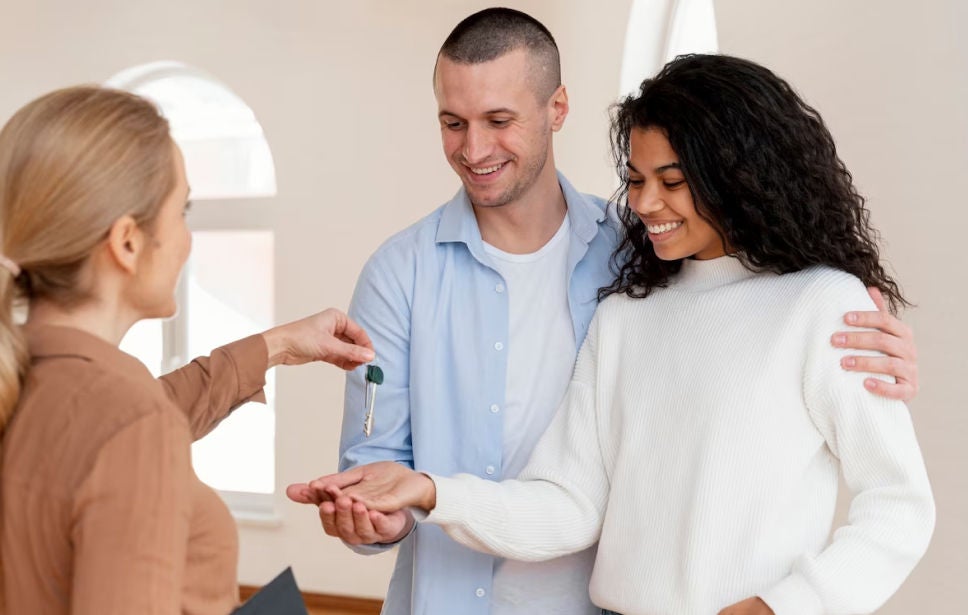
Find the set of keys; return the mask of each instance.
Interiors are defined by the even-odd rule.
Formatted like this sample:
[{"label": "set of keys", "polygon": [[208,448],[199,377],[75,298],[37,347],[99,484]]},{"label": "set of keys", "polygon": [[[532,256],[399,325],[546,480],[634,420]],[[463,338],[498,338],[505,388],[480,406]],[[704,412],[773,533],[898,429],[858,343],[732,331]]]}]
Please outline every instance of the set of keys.
[{"label": "set of keys", "polygon": [[373,415],[377,386],[382,384],[384,380],[384,375],[381,368],[375,365],[367,365],[365,375],[365,387],[364,404],[365,416],[363,430],[365,436],[369,437],[372,431],[373,425]]}]

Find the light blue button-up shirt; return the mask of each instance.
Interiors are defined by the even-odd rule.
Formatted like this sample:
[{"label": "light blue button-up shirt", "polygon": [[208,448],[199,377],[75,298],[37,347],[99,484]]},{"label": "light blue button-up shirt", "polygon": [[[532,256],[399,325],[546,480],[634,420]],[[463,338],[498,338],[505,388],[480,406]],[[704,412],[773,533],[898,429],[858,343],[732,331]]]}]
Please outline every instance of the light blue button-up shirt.
[{"label": "light blue button-up shirt", "polygon": [[[451,201],[384,243],[368,261],[359,278],[349,312],[372,338],[386,380],[378,389],[372,436],[363,437],[363,368],[347,375],[340,464],[341,469],[382,460],[394,460],[419,470],[442,475],[469,473],[494,481],[503,478],[503,422],[508,350],[515,341],[509,338],[509,304],[504,282],[485,252],[476,216],[463,188]],[[402,542],[382,613],[396,615],[488,615],[495,558],[468,549],[451,540],[439,527],[421,524]],[[577,192],[559,173],[571,227],[568,298],[576,344],[580,348],[596,307],[598,290],[613,280],[608,261],[619,240],[619,224],[602,199]],[[357,550],[369,553],[380,548],[370,547]]]}]

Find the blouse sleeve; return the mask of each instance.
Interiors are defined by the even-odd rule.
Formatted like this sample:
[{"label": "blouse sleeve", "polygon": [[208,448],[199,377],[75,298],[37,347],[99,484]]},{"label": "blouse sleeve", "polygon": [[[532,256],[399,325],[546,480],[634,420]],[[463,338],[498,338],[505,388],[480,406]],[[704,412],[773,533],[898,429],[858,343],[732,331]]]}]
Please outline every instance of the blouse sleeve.
[{"label": "blouse sleeve", "polygon": [[234,409],[248,401],[265,401],[263,390],[268,362],[267,348],[261,335],[255,335],[216,349],[210,356],[197,358],[187,365],[159,378],[168,396],[185,414],[189,422],[192,438],[197,440],[209,432]]},{"label": "blouse sleeve", "polygon": [[106,613],[137,613],[147,615],[175,615],[181,612],[181,597],[191,515],[191,488],[190,435],[183,417],[175,412],[152,411],[119,431],[100,451],[91,472],[80,486],[73,511],[72,538],[74,553],[71,605],[71,615],[102,615]]}]

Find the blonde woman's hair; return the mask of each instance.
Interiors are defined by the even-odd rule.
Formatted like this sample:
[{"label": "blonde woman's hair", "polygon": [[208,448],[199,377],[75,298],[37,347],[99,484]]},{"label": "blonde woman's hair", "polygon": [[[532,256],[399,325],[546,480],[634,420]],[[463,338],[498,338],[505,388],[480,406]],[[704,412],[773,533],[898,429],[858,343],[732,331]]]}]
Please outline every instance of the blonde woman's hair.
[{"label": "blonde woman's hair", "polygon": [[113,223],[124,215],[131,215],[138,224],[150,229],[165,199],[175,187],[174,154],[167,122],[151,102],[127,92],[94,86],[80,86],[55,91],[34,100],[16,112],[0,132],[0,252],[21,268],[19,276],[0,268],[0,433],[6,427],[16,406],[26,375],[28,363],[26,344],[12,314],[17,300],[48,300],[62,306],[74,306],[89,297],[78,275],[97,245],[105,239]]}]

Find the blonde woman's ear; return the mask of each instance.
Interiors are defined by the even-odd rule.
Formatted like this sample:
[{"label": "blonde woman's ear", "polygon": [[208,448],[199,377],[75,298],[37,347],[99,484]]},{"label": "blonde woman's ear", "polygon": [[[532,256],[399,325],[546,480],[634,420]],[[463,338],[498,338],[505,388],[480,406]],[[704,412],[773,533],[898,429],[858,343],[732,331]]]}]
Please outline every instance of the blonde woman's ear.
[{"label": "blonde woman's ear", "polygon": [[145,246],[145,235],[131,215],[124,215],[114,222],[109,231],[107,239],[107,251],[116,265],[128,274],[134,275],[137,271],[137,265]]}]

